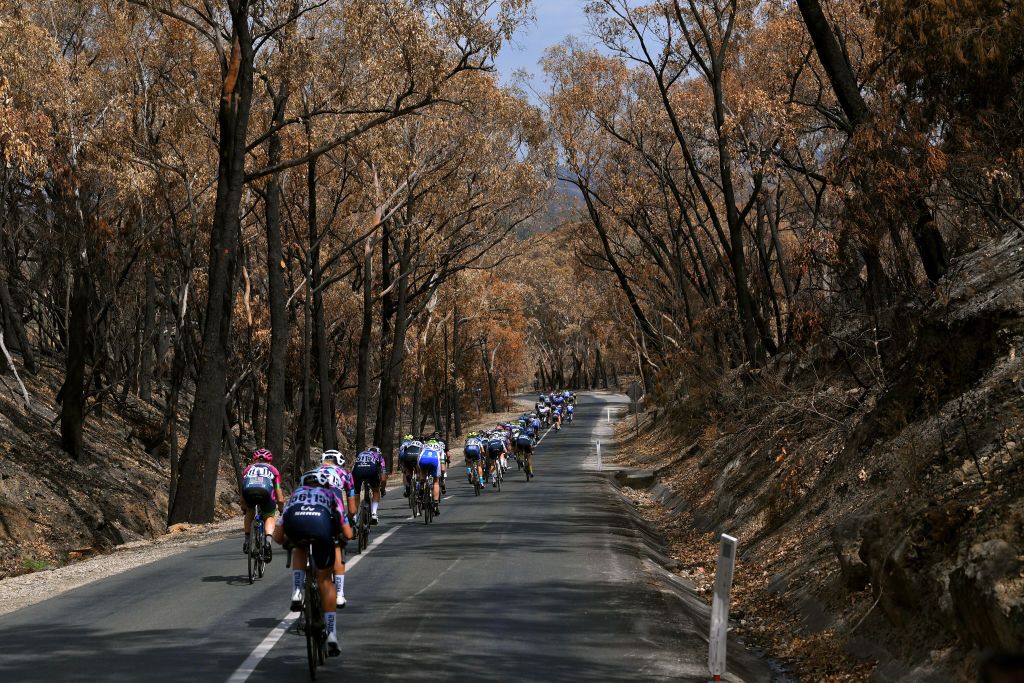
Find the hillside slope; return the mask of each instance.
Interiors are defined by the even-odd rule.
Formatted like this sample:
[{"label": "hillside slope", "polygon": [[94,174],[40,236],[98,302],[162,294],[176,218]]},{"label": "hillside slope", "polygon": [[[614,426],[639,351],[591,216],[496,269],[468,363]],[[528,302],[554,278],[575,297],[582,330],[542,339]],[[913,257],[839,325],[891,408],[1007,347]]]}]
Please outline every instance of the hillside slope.
[{"label": "hillside slope", "polygon": [[[44,365],[34,378],[21,373],[30,395],[31,407],[27,409],[12,375],[0,375],[0,577],[56,566],[106,550],[128,541],[157,536],[165,531],[170,466],[167,458],[148,453],[143,442],[148,425],[159,424],[159,410],[129,394],[122,405],[115,401],[107,402],[101,415],[94,414],[85,421],[86,457],[78,463],[60,449],[59,408],[54,397],[61,384],[61,372]],[[218,485],[218,519],[239,513],[231,492],[235,489],[230,466],[223,462]]]},{"label": "hillside slope", "polygon": [[619,452],[631,454],[621,463],[655,470],[659,483],[647,498],[649,512],[667,528],[685,573],[706,587],[714,555],[714,531],[737,535],[741,550],[737,579],[738,630],[788,661],[805,680],[976,680],[977,655],[988,650],[1024,650],[1024,254],[1024,235],[998,239],[960,260],[929,301],[900,312],[913,327],[912,345],[873,359],[862,329],[839,330],[804,354],[779,357],[763,371],[734,374],[718,385],[692,388],[666,411],[647,416],[645,433]]}]

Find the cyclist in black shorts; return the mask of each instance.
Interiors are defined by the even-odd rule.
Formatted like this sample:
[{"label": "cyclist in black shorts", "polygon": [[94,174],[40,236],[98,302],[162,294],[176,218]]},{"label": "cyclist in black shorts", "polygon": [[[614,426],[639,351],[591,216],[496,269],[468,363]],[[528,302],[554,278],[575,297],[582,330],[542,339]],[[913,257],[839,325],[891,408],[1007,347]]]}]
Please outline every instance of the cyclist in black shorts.
[{"label": "cyclist in black shorts", "polygon": [[371,490],[371,524],[376,526],[379,522],[378,517],[378,509],[381,497],[386,492],[386,464],[379,447],[371,446],[365,451],[357,455],[351,473],[355,483],[355,493],[356,507],[358,511],[364,482],[368,482]]}]

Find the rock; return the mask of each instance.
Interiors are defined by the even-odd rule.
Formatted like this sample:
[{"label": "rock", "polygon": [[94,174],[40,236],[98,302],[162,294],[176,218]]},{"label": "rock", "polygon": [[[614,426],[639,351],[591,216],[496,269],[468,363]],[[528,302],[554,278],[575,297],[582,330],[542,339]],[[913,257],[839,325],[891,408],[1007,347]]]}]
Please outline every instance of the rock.
[{"label": "rock", "polygon": [[1006,450],[1011,451],[1015,450],[1017,447],[1017,443],[1013,441],[1008,441],[1005,445]]},{"label": "rock", "polygon": [[867,520],[861,529],[862,543],[858,553],[861,560],[868,568],[872,590],[880,608],[892,624],[903,627],[920,618],[920,610],[928,601],[927,597],[930,591],[926,577],[919,571],[917,549],[913,544],[906,528],[900,528],[898,521],[885,514],[878,514]]},{"label": "rock", "polygon": [[843,519],[833,528],[830,534],[833,548],[839,563],[842,581],[847,590],[851,592],[858,592],[867,587],[870,579],[869,569],[859,556],[859,550],[862,542],[861,529],[865,521],[865,517],[861,515],[854,515]]},{"label": "rock", "polygon": [[1024,648],[1024,594],[1019,579],[1022,563],[1012,545],[1003,539],[994,539],[972,545],[967,560],[949,574],[949,591],[958,632],[968,641],[982,648],[1018,651]]}]

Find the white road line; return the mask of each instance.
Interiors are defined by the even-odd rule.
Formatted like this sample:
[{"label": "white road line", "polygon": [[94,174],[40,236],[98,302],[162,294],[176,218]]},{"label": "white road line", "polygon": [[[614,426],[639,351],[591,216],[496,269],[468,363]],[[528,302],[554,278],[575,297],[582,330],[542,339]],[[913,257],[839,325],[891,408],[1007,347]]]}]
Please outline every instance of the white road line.
[{"label": "white road line", "polygon": [[[252,674],[260,662],[273,648],[283,635],[299,617],[299,613],[289,612],[286,616],[258,645],[228,679],[228,683],[244,683]],[[384,542],[401,527],[395,526],[380,536],[374,539],[363,553],[346,562],[346,572],[356,565],[367,555]]]},{"label": "white road line", "polygon": [[441,500],[448,500],[455,496],[452,495],[450,495],[445,497]]},{"label": "white road line", "polygon": [[551,431],[554,427],[553,424],[552,426],[548,428],[548,429],[537,442],[536,446],[537,444],[538,446]]}]

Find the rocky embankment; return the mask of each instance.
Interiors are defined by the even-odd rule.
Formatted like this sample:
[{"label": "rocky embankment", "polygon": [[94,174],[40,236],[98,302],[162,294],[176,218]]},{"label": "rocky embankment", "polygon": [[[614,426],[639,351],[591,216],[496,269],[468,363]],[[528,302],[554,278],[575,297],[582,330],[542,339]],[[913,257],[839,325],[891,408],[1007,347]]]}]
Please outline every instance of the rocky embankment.
[{"label": "rocky embankment", "polygon": [[886,348],[854,321],[827,333],[807,350],[779,357],[763,370],[736,373],[717,386],[687,386],[669,409],[648,413],[640,440],[627,437],[620,464],[650,470],[654,480],[639,485],[638,504],[668,533],[681,572],[700,588],[709,589],[718,532],[727,532],[740,538],[735,611],[737,632],[784,660],[805,681],[976,681],[978,661],[988,652],[1024,650],[1024,235],[999,239],[960,260],[929,301],[898,312],[909,342],[901,348]]},{"label": "rocky embankment", "polygon": [[[166,530],[169,460],[161,448],[154,446],[154,432],[159,430],[161,418],[158,408],[129,395],[123,402],[110,401],[89,416],[85,424],[86,457],[79,462],[69,458],[60,447],[58,406],[55,395],[63,380],[58,368],[46,365],[46,358],[36,376],[21,374],[31,398],[27,407],[11,375],[0,376],[0,578],[57,567],[108,551],[123,544],[162,536]],[[235,485],[229,464],[223,464],[219,484],[218,519],[238,514],[231,492]]]}]

